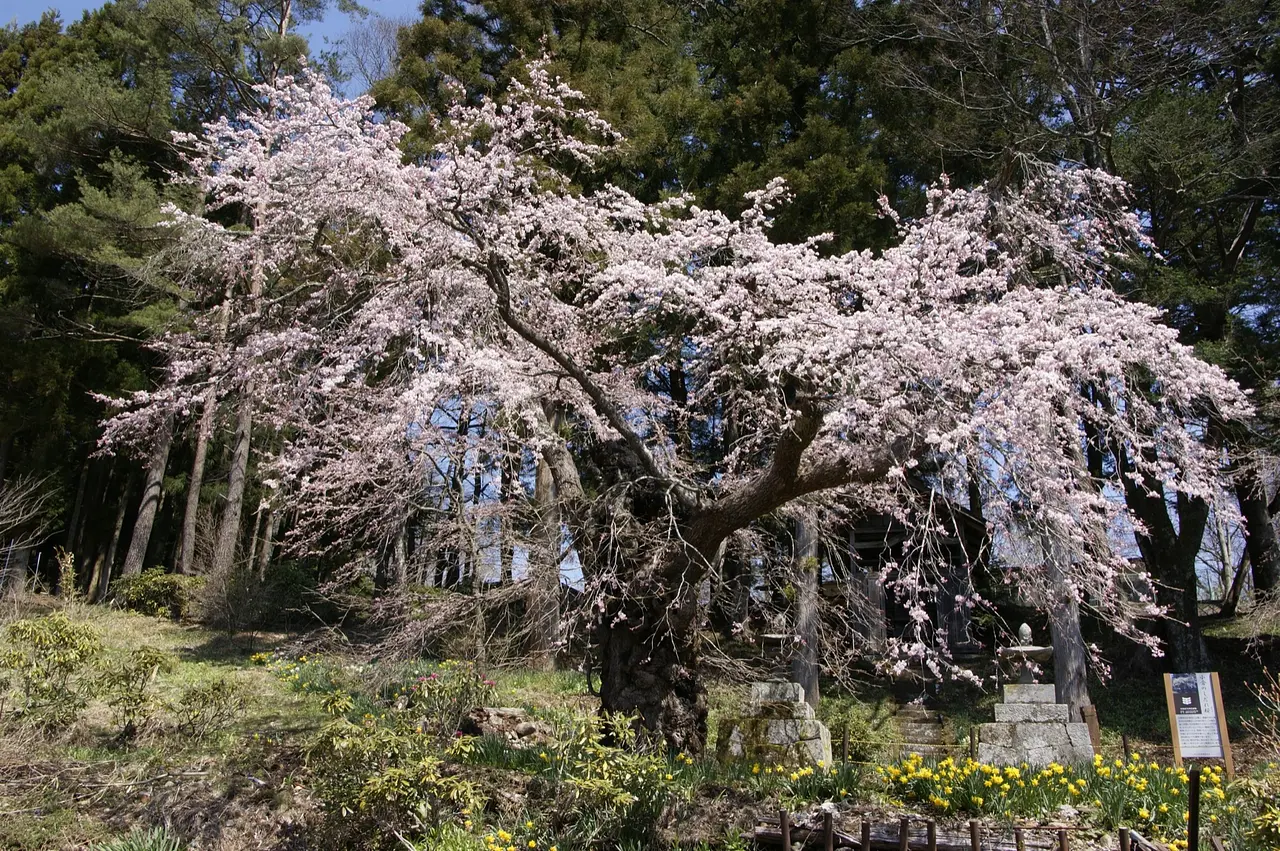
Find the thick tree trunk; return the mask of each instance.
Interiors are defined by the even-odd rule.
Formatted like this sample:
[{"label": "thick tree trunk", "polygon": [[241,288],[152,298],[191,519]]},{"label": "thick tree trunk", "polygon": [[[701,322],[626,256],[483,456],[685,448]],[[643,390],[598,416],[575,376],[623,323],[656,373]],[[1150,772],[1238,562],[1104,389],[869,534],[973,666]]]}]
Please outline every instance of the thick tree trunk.
[{"label": "thick tree trunk", "polygon": [[172,422],[167,420],[156,438],[156,443],[149,461],[142,496],[122,570],[122,576],[137,575],[143,570],[155,518],[162,498],[163,480],[172,441]]},{"label": "thick tree trunk", "polygon": [[191,473],[189,477],[182,525],[180,554],[176,569],[179,574],[190,574],[195,572],[195,545],[199,518],[200,498],[208,452],[214,424],[217,402],[216,394],[211,388],[206,394],[200,420],[198,425]]},{"label": "thick tree trunk", "polygon": [[394,588],[403,591],[407,584],[408,570],[407,525],[402,527],[393,544],[391,571],[391,581]]},{"label": "thick tree trunk", "polygon": [[530,550],[528,589],[526,604],[529,627],[529,654],[535,667],[548,671],[554,667],[556,645],[559,639],[559,605],[560,583],[559,563],[561,547],[561,518],[557,507],[555,486],[548,462],[540,459],[535,472],[534,507],[537,514],[534,545]]},{"label": "thick tree trunk", "polygon": [[[1179,522],[1176,529],[1170,518],[1162,484],[1149,479],[1141,484],[1133,482],[1128,475],[1123,475],[1126,503],[1146,528],[1134,534],[1148,571],[1156,582],[1156,601],[1170,612],[1165,621],[1165,648],[1169,663],[1175,672],[1201,671],[1208,662],[1200,626],[1196,563],[1209,513],[1207,502],[1178,493],[1176,497],[1176,509]],[[1132,467],[1121,450],[1118,455],[1123,473],[1132,472]]]},{"label": "thick tree trunk", "polygon": [[1068,580],[1067,573],[1069,554],[1057,535],[1046,535],[1043,549],[1047,574],[1054,598],[1047,606],[1052,647],[1054,651],[1054,676],[1057,702],[1068,705],[1071,721],[1083,721],[1082,708],[1090,704],[1087,682],[1087,648],[1082,634],[1078,599]]},{"label": "thick tree trunk", "polygon": [[676,589],[661,587],[649,597],[634,594],[625,601],[617,601],[608,606],[596,629],[601,674],[600,695],[603,711],[618,712],[637,717],[647,734],[665,741],[674,752],[699,753],[705,748],[707,732],[707,704],[705,691],[697,672],[699,651],[697,631],[692,628],[697,606],[696,595],[685,584]]},{"label": "thick tree trunk", "polygon": [[708,616],[712,629],[723,635],[731,635],[736,627],[746,622],[753,574],[750,565],[744,562],[730,541],[719,561],[719,573],[710,602]]},{"label": "thick tree trunk", "polygon": [[791,679],[802,686],[807,704],[817,708],[819,701],[819,622],[818,577],[820,567],[818,559],[818,543],[813,516],[806,511],[795,523],[792,568],[793,583],[796,590],[795,601],[795,626],[798,643],[791,665]]},{"label": "thick tree trunk", "polygon": [[1272,594],[1280,584],[1280,545],[1268,506],[1267,492],[1260,479],[1253,471],[1242,471],[1237,480],[1235,490],[1245,525],[1246,543],[1255,592],[1259,596]]},{"label": "thick tree trunk", "polygon": [[247,483],[247,471],[250,453],[253,410],[251,391],[247,391],[239,404],[226,501],[219,525],[211,568],[211,572],[216,576],[227,576],[234,567],[236,552],[240,537],[244,495]]}]

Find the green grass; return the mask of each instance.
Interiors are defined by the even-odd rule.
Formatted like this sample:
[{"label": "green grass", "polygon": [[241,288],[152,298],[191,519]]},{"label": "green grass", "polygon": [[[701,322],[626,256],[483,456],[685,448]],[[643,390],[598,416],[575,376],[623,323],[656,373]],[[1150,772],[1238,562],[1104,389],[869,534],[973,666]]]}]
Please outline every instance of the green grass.
[{"label": "green grass", "polygon": [[[40,732],[10,717],[0,730],[0,804],[0,848],[25,850],[86,846],[122,836],[121,825],[144,827],[160,814],[154,802],[166,800],[164,818],[197,823],[211,812],[227,811],[227,819],[246,818],[255,801],[273,801],[280,791],[291,789],[301,763],[300,744],[329,719],[315,696],[294,692],[261,667],[250,664],[249,656],[282,639],[278,636],[252,636],[236,641],[209,630],[107,608],[72,604],[64,609],[72,620],[93,625],[105,645],[100,664],[110,667],[136,648],[151,647],[174,657],[172,670],[158,672],[151,688],[161,702],[177,702],[187,688],[223,678],[230,679],[246,703],[226,727],[199,741],[178,733],[168,712],[160,708],[132,741],[123,741],[106,705],[94,698],[70,727]],[[12,613],[19,617],[38,617],[47,612],[49,598],[36,598],[37,605]],[[252,794],[234,803],[235,790],[247,784]],[[0,631],[0,652],[6,641]]]}]

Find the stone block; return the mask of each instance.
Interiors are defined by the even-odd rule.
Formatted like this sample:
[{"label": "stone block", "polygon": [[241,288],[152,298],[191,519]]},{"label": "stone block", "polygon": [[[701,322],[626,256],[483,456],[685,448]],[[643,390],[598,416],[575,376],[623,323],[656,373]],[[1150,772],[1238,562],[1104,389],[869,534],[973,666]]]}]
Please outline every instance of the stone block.
[{"label": "stone block", "polygon": [[1092,738],[1087,724],[1082,722],[1075,722],[1066,724],[1069,739],[1073,748],[1079,750],[1089,750],[1088,759],[1092,759],[1094,754],[1092,744]]},{"label": "stone block", "polygon": [[1069,719],[1069,708],[1066,704],[1048,703],[1006,703],[994,705],[995,716],[996,722],[1009,722],[1013,723],[1026,722],[1040,723],[1047,722],[1057,722],[1066,723]]},{"label": "stone block", "polygon": [[1055,685],[1050,684],[1008,684],[1003,687],[1003,703],[1008,704],[1053,704],[1057,702]]},{"label": "stone block", "polygon": [[804,689],[799,683],[768,681],[752,683],[750,701],[754,704],[780,702],[804,702]]},{"label": "stone block", "polygon": [[1062,764],[1082,764],[1090,762],[1094,754],[1086,724],[1059,721],[1047,722],[1025,722],[1001,722],[980,725],[978,757],[981,761],[999,765],[1018,765],[1025,762],[1030,765],[1042,767],[1055,762]]},{"label": "stone block", "polygon": [[979,725],[979,744],[989,744],[1000,747],[1013,746],[1015,725],[1009,723],[987,723]]},{"label": "stone block", "polygon": [[820,738],[826,730],[825,725],[815,720],[782,719],[768,720],[765,727],[765,739],[771,744],[786,744],[794,742]]},{"label": "stone block", "polygon": [[802,702],[765,702],[749,705],[750,714],[754,717],[770,719],[787,719],[812,720],[816,717],[813,709],[809,704]]},{"label": "stone block", "polygon": [[830,731],[822,723],[811,719],[766,719],[747,717],[724,722],[722,729],[729,731],[718,738],[716,753],[721,761],[739,760],[771,765],[811,765],[821,761],[829,765],[832,759]]},{"label": "stone block", "polygon": [[830,766],[833,762],[832,744],[828,728],[819,722],[814,722],[818,724],[817,731],[817,737],[804,739],[797,742],[794,747],[797,761],[806,764]]}]

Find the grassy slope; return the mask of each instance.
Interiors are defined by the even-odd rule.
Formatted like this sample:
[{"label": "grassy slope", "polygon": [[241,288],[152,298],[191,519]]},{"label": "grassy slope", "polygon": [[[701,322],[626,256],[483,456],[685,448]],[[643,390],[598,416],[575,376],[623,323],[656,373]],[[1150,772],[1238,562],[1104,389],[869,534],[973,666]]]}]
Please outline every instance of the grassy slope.
[{"label": "grassy slope", "polygon": [[[106,650],[105,663],[130,649],[147,646],[168,652],[178,661],[172,671],[159,674],[154,687],[161,698],[176,701],[184,688],[222,677],[231,677],[247,700],[247,707],[224,730],[197,742],[178,735],[164,713],[132,743],[121,744],[106,707],[94,702],[73,727],[42,732],[7,729],[0,738],[0,848],[35,849],[81,847],[94,840],[127,832],[135,823],[172,824],[185,834],[202,836],[210,847],[245,847],[252,844],[248,835],[288,829],[290,822],[306,818],[306,800],[295,801],[293,778],[302,765],[300,743],[327,719],[316,698],[291,692],[266,671],[249,663],[250,654],[271,647],[261,636],[234,641],[208,630],[97,607],[72,606],[71,617],[91,624],[101,633]],[[44,613],[41,608],[20,612],[32,616]]]}]

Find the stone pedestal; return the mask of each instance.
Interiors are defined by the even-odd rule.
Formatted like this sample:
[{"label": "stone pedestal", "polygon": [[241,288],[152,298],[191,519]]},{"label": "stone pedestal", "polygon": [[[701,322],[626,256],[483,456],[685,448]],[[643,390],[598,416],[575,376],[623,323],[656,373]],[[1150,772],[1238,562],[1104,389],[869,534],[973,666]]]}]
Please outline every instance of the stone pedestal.
[{"label": "stone pedestal", "polygon": [[717,739],[717,757],[723,761],[740,760],[772,765],[804,765],[822,763],[829,765],[832,760],[831,738],[827,727],[815,718],[813,710],[804,700],[803,688],[798,684],[787,682],[753,683],[746,716],[724,721]]},{"label": "stone pedestal", "polygon": [[1004,687],[1003,702],[995,706],[996,722],[980,725],[978,755],[980,761],[998,765],[1017,765],[1025,762],[1034,766],[1044,766],[1054,762],[1062,764],[1082,764],[1093,760],[1094,752],[1087,724],[1069,721],[1068,705],[1056,703],[1055,687],[1051,685],[1017,684]]}]

